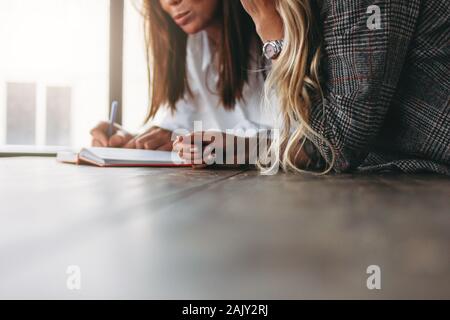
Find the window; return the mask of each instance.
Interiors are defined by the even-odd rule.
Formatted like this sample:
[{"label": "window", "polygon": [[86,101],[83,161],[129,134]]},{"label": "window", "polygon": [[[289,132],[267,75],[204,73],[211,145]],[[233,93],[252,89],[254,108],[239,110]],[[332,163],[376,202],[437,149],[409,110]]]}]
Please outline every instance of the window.
[{"label": "window", "polygon": [[35,123],[36,115],[36,84],[34,83],[26,84],[28,83],[7,83],[6,88],[7,100],[6,98],[7,106],[7,115],[6,122],[7,126],[6,137],[6,142],[9,144],[34,144],[36,137],[35,131],[36,127]]},{"label": "window", "polygon": [[0,96],[0,144],[27,144],[85,146],[90,142],[89,131],[99,120],[107,118],[109,99],[109,32],[110,0],[0,0]]},{"label": "window", "polygon": [[148,79],[144,37],[143,19],[140,13],[141,1],[125,1],[124,10],[124,52],[123,87],[123,126],[129,130],[135,131],[140,128],[146,115],[149,101],[148,92]]},{"label": "window", "polygon": [[57,145],[66,146],[71,144],[71,107],[72,87],[47,87],[46,92],[46,143],[50,145]]}]

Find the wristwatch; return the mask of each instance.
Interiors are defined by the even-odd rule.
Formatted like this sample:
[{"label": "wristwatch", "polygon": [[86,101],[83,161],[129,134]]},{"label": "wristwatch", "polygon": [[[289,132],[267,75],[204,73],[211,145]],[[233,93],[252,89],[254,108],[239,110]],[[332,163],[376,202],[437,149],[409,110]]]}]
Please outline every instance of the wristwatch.
[{"label": "wristwatch", "polygon": [[267,59],[272,60],[276,59],[280,55],[284,45],[284,40],[273,40],[266,42],[263,47],[263,54]]}]

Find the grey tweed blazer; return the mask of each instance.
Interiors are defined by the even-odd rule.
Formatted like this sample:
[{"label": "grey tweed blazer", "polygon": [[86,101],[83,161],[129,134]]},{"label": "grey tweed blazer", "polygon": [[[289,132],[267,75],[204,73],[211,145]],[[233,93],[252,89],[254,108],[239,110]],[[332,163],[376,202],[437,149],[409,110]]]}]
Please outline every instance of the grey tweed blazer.
[{"label": "grey tweed blazer", "polygon": [[[450,175],[450,0],[324,0],[321,7],[324,42],[323,73],[324,100],[314,102],[310,119],[312,127],[328,139],[335,151],[337,157],[334,170],[338,172],[359,171],[375,171],[432,172]],[[377,5],[381,10],[381,29],[368,28],[368,19],[373,13],[366,13],[370,5]],[[322,155],[330,157],[330,148],[316,140]]]}]

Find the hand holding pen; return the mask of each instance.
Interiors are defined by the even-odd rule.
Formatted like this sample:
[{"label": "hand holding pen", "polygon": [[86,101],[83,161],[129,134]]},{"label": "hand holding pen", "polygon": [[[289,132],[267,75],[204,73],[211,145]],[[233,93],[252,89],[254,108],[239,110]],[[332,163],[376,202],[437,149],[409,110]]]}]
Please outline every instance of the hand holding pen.
[{"label": "hand holding pen", "polygon": [[118,109],[118,103],[112,103],[109,121],[101,121],[96,127],[91,130],[92,142],[92,146],[97,147],[125,148],[132,149],[160,150],[165,151],[172,151],[172,132],[155,126],[139,135],[134,135],[128,132],[124,129],[119,124],[115,123]]},{"label": "hand holding pen", "polygon": [[119,106],[117,101],[114,101],[111,106],[110,117],[109,121],[103,121],[99,123],[96,127],[91,130],[92,142],[92,146],[97,147],[127,148],[131,148],[133,146],[129,142],[135,137],[126,131],[118,124],[116,122],[117,115]]}]

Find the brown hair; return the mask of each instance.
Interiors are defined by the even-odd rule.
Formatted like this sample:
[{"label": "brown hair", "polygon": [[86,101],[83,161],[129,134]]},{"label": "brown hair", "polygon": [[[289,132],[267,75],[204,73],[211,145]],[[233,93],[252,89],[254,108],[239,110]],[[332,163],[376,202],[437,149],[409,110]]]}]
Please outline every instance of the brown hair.
[{"label": "brown hair", "polygon": [[[154,117],[161,105],[168,105],[172,111],[175,111],[177,102],[190,92],[186,69],[187,35],[175,24],[173,20],[162,8],[159,0],[144,0],[144,11],[150,98],[150,106],[146,121]],[[261,48],[261,44],[257,36],[254,24],[250,17],[243,8],[239,0],[221,0],[219,13],[221,17],[222,31],[217,49],[219,68],[219,80],[216,88],[221,102],[225,109],[232,110],[238,100],[243,99],[243,88],[248,79],[248,71],[250,64],[252,49],[256,42],[257,50]]]}]

